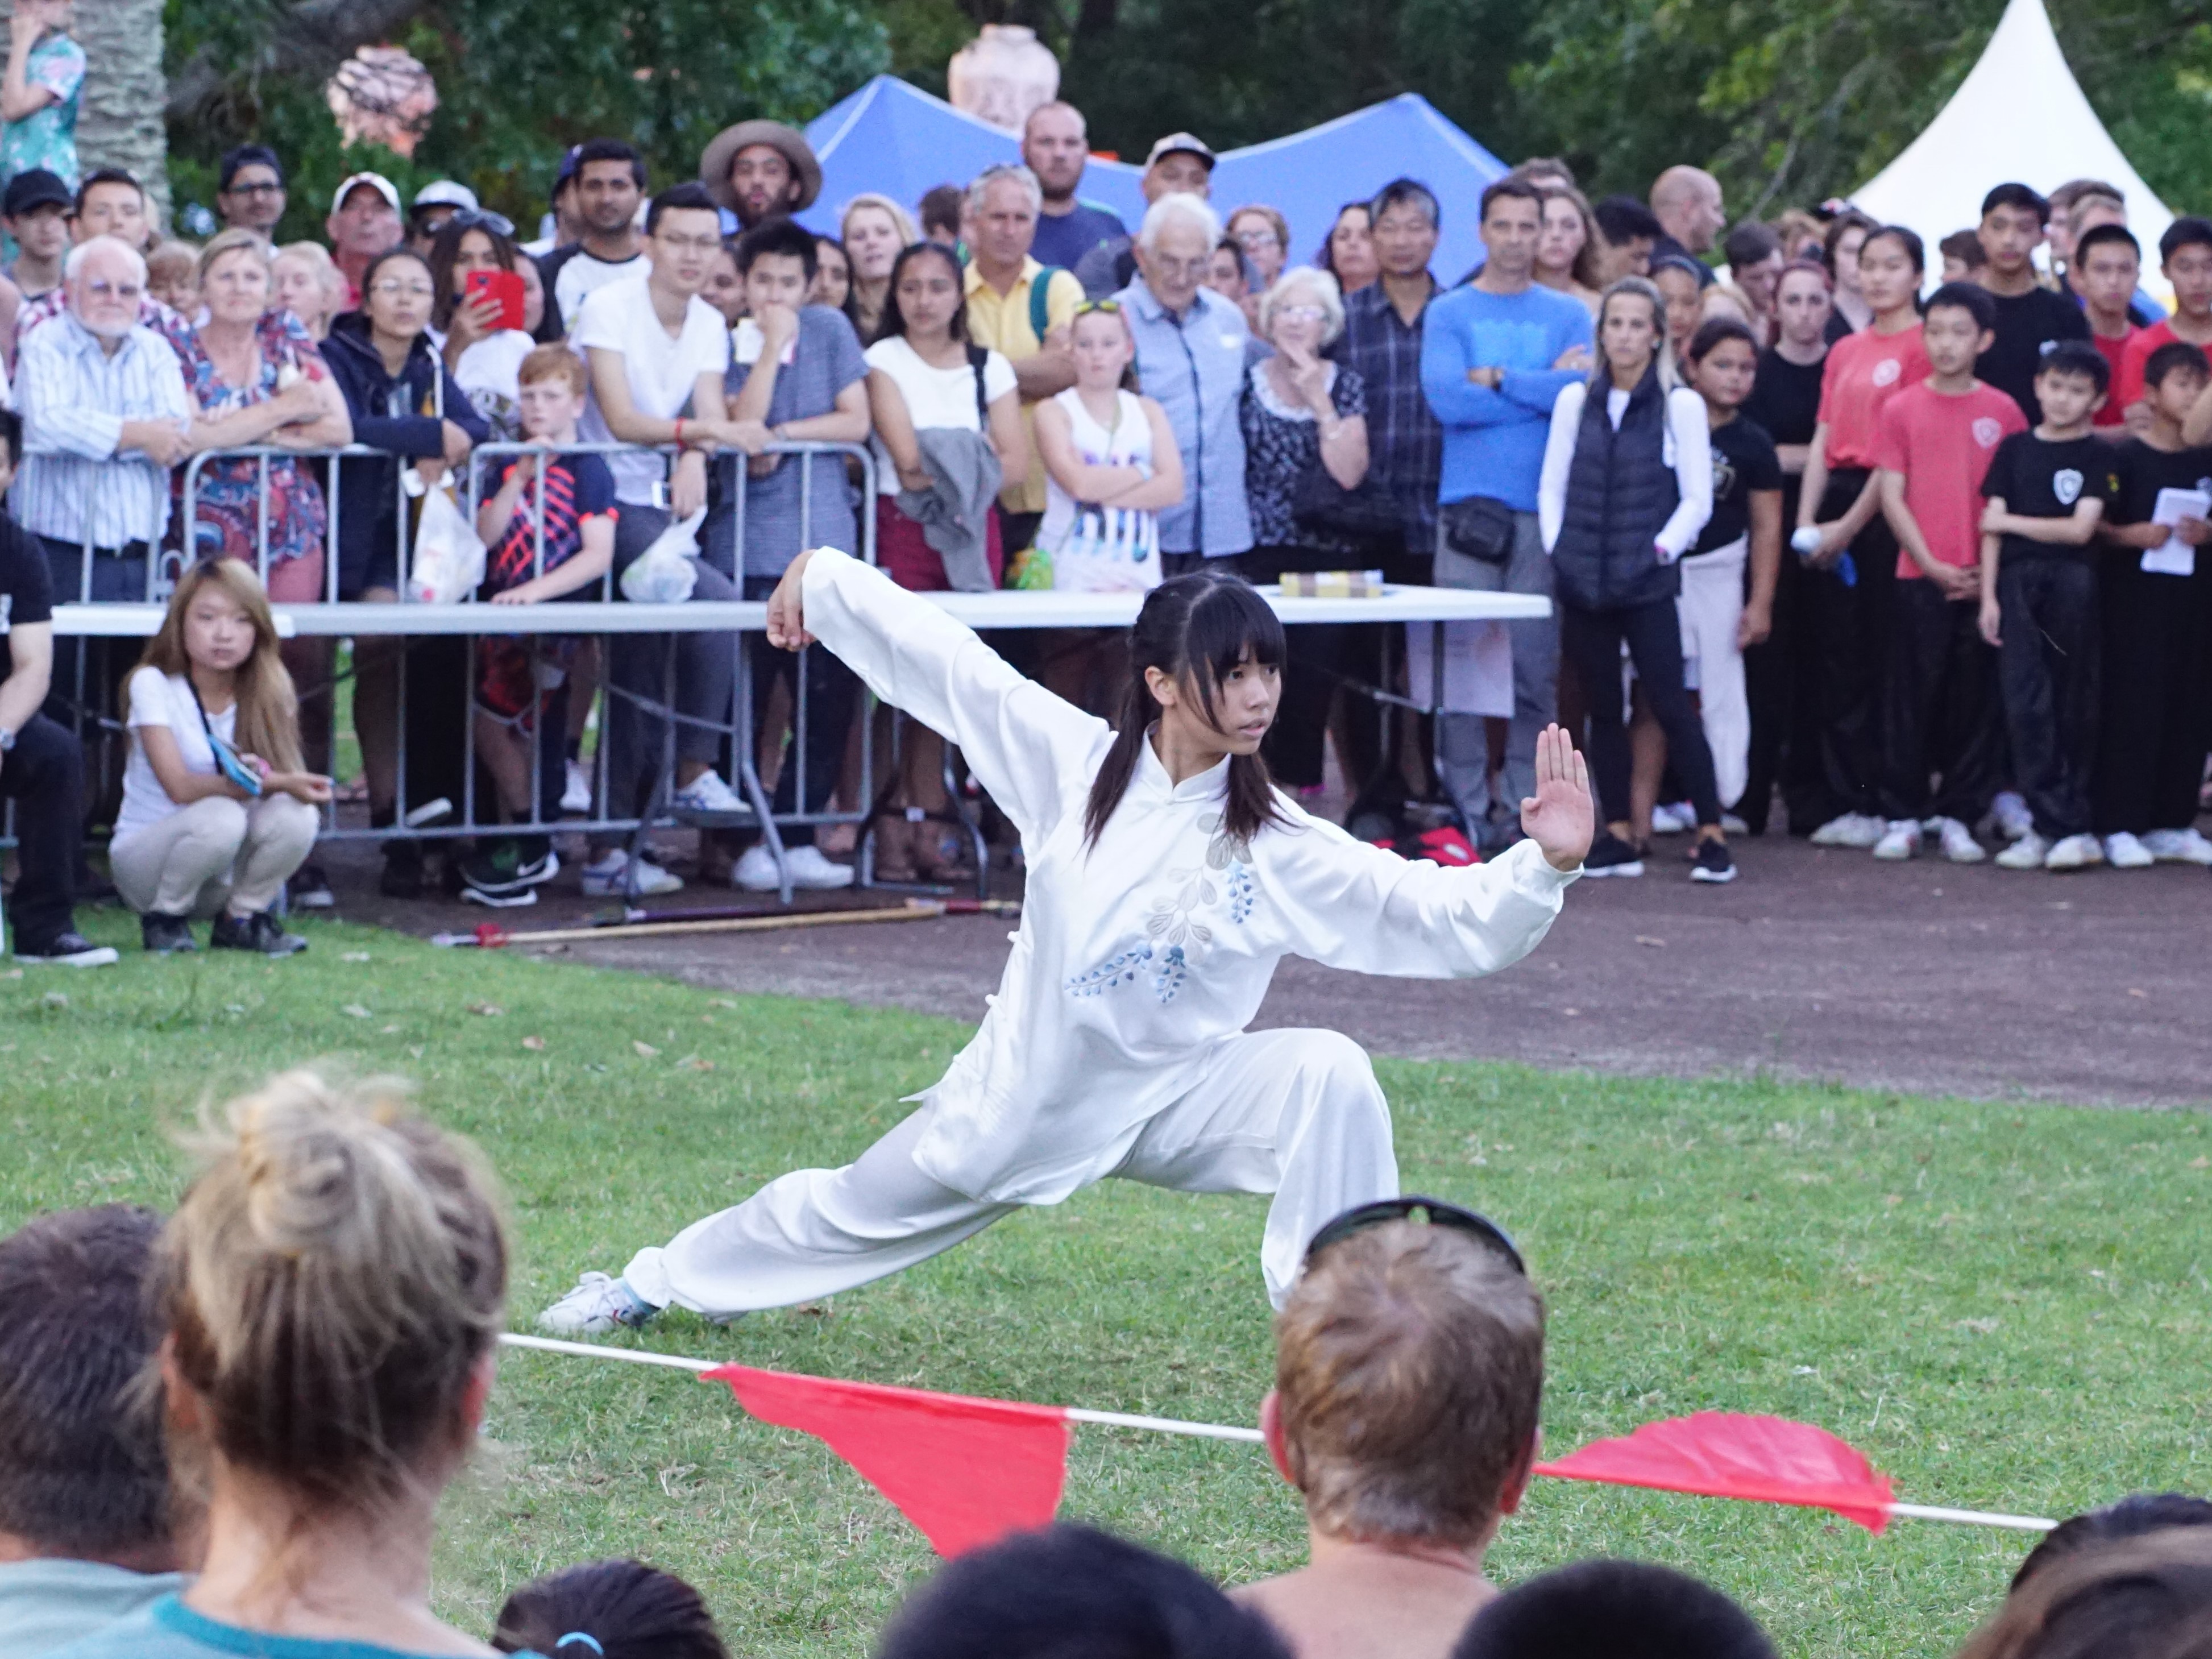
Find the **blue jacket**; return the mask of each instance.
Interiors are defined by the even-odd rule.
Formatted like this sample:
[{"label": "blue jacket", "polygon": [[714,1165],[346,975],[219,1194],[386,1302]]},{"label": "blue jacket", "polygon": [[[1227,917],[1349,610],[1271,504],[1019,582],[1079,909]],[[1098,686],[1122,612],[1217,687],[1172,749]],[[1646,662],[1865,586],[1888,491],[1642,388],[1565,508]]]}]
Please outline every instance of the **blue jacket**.
[{"label": "blue jacket", "polygon": [[[1552,365],[1570,348],[1593,344],[1589,314],[1577,300],[1538,285],[1512,295],[1498,295],[1466,285],[1433,300],[1425,315],[1421,365],[1423,391],[1444,433],[1438,501],[1446,503],[1476,495],[1498,500],[1516,511],[1534,513],[1552,409],[1561,389],[1587,375],[1587,370],[1555,370]],[[1469,368],[1498,367],[1508,371],[1497,389],[1474,384],[1466,378]]]}]

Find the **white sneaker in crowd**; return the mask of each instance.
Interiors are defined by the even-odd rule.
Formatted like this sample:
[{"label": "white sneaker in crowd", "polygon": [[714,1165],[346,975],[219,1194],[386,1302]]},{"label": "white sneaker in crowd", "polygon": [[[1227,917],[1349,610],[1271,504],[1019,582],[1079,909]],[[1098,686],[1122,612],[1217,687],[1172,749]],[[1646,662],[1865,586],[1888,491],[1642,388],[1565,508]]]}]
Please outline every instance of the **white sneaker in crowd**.
[{"label": "white sneaker in crowd", "polygon": [[[629,857],[625,850],[614,848],[581,867],[582,892],[588,896],[623,896],[630,891]],[[681,878],[642,858],[638,860],[635,890],[639,896],[659,896],[680,890],[684,884]]]},{"label": "white sneaker in crowd", "polygon": [[2094,836],[2084,833],[2063,837],[2050,848],[2045,860],[2045,869],[2062,872],[2084,869],[2105,862],[2105,852]]},{"label": "white sneaker in crowd", "polygon": [[2001,868],[2028,870],[2042,868],[2050,848],[2049,844],[2032,829],[1996,855],[1995,863]]},{"label": "white sneaker in crowd", "polygon": [[1653,834],[1668,835],[1687,833],[1697,826],[1695,809],[1687,803],[1662,803],[1654,806],[1651,824]]},{"label": "white sneaker in crowd", "polygon": [[[836,890],[852,886],[857,875],[854,867],[830,860],[812,843],[786,848],[785,859],[793,887],[801,890]],[[763,844],[757,844],[740,860],[737,875],[739,884],[757,890],[771,890],[777,885],[774,862]],[[746,863],[758,854],[758,861],[749,872]]]},{"label": "white sneaker in crowd", "polygon": [[2184,863],[2212,867],[2212,842],[2193,827],[2180,830],[2166,829],[2149,831],[2139,839],[2155,861]]},{"label": "white sneaker in crowd", "polygon": [[559,803],[560,811],[565,814],[579,816],[589,815],[592,799],[591,781],[587,769],[578,759],[566,761],[565,784]]},{"label": "white sneaker in crowd", "polygon": [[1751,833],[1748,823],[1736,812],[1723,811],[1721,820],[1721,826],[1725,835],[1731,836],[1747,836]]},{"label": "white sneaker in crowd", "polygon": [[1957,818],[1944,817],[1935,820],[1944,858],[1950,862],[1960,864],[1978,863],[1987,856],[1985,850],[1976,839],[1967,825]]},{"label": "white sneaker in crowd", "polygon": [[2123,831],[2106,836],[2102,843],[2105,860],[2115,869],[2140,869],[2151,867],[2156,861],[2154,856],[2134,834]]},{"label": "white sneaker in crowd", "polygon": [[702,772],[690,781],[676,790],[673,799],[678,807],[694,811],[717,813],[735,813],[748,811],[746,804],[717,773],[709,770]]},{"label": "white sneaker in crowd", "polygon": [[2008,841],[2016,841],[2033,833],[2033,816],[2023,798],[2017,791],[1998,792],[1992,801],[1991,812],[1994,822],[2001,835]]},{"label": "white sneaker in crowd", "polygon": [[1871,849],[1889,830],[1886,821],[1869,814],[1852,812],[1841,815],[1820,826],[1809,838],[1812,845],[1863,850]]},{"label": "white sneaker in crowd", "polygon": [[624,1279],[598,1272],[582,1273],[576,1286],[538,1316],[536,1322],[540,1329],[558,1336],[605,1334],[619,1328],[642,1326],[659,1310],[636,1295]]},{"label": "white sneaker in crowd", "polygon": [[1872,848],[1873,858],[1886,861],[1905,861],[1916,857],[1922,845],[1923,833],[1920,823],[1917,820],[1901,819],[1887,821],[1883,834]]}]

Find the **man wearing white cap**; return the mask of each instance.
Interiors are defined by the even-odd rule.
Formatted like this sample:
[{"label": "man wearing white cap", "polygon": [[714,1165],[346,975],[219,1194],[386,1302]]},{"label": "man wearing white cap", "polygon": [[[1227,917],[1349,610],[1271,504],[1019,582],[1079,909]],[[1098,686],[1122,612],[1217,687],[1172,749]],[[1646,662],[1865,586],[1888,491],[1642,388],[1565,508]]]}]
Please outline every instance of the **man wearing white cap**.
[{"label": "man wearing white cap", "polygon": [[479,200],[471,188],[452,179],[438,179],[419,189],[410,206],[407,222],[407,240],[409,246],[427,258],[437,234],[456,212],[480,210]]},{"label": "man wearing white cap", "polygon": [[325,226],[334,261],[347,282],[347,309],[358,309],[361,302],[360,280],[370,261],[401,240],[400,197],[391,179],[372,171],[351,174],[337,185]]},{"label": "man wearing white cap", "polygon": [[[1210,198],[1210,178],[1216,161],[1215,153],[1201,139],[1188,132],[1176,132],[1158,139],[1152,148],[1139,185],[1148,206],[1169,194],[1191,195],[1204,200]],[[1127,287],[1136,271],[1133,237],[1125,235],[1095,246],[1076,265],[1075,273],[1089,299],[1101,299]]]}]

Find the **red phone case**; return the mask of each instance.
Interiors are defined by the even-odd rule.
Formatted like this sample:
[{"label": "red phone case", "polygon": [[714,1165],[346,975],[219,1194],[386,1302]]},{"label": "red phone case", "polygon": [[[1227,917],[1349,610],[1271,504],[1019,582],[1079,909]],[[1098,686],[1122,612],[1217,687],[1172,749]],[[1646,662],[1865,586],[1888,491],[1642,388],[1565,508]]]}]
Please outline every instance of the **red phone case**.
[{"label": "red phone case", "polygon": [[517,272],[501,270],[470,272],[465,280],[465,293],[471,298],[486,293],[501,305],[495,326],[507,330],[520,330],[524,327],[525,289],[522,276]]}]

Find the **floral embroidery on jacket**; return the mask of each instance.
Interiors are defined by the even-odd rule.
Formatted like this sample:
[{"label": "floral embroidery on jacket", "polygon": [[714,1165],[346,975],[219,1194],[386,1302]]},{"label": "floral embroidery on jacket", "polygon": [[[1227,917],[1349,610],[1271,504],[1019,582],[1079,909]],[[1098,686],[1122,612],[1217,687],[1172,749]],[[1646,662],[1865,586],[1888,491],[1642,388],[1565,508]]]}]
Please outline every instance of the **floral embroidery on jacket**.
[{"label": "floral embroidery on jacket", "polygon": [[1153,963],[1150,976],[1153,994],[1163,1006],[1175,1000],[1195,961],[1203,956],[1214,939],[1213,929],[1200,915],[1223,907],[1231,925],[1243,926],[1251,915],[1258,897],[1249,840],[1231,836],[1217,811],[1199,819],[1198,827],[1210,836],[1201,864],[1169,869],[1161,878],[1168,890],[1152,896],[1143,922],[1146,939],[1068,979],[1065,988],[1073,996],[1096,996],[1118,984],[1135,982],[1144,963]]}]

